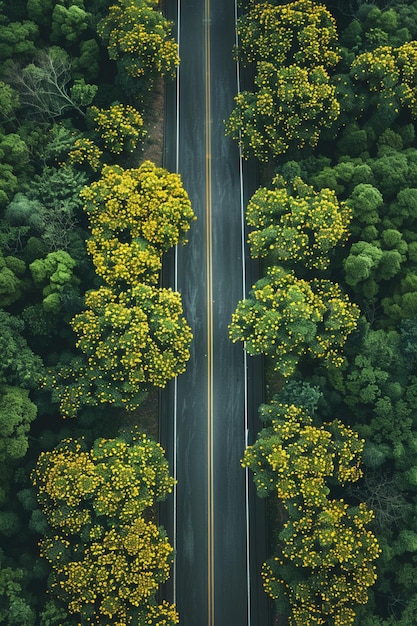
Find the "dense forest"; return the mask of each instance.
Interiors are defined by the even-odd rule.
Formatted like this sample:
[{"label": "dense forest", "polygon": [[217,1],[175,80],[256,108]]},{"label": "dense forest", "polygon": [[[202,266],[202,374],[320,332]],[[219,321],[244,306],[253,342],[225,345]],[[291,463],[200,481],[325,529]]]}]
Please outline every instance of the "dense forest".
[{"label": "dense forest", "polygon": [[165,253],[176,244],[184,242],[194,215],[180,177],[167,171],[148,155],[162,159],[152,134],[156,107],[163,116],[163,99],[160,94],[164,78],[174,76],[179,59],[170,24],[154,0],[109,2],[96,0],[19,0],[0,3],[0,348],[0,455],[2,466],[0,493],[0,623],[21,626],[64,626],[72,624],[177,624],[178,616],[174,606],[159,598],[158,588],[169,576],[174,553],[163,528],[158,525],[157,502],[166,498],[174,483],[155,431],[155,412],[149,396],[186,368],[192,334],[183,312],[180,294],[161,286],[161,269]]},{"label": "dense forest", "polygon": [[[22,626],[69,626],[75,624],[177,624],[175,607],[159,598],[158,588],[168,577],[174,554],[164,531],[158,524],[157,505],[172,490],[173,481],[146,407],[153,392],[185,369],[193,333],[183,314],[180,294],[160,285],[164,256],[176,243],[185,243],[194,214],[180,178],[146,156],[150,145],[149,111],[162,80],[173,77],[179,58],[171,27],[156,0],[18,0],[0,3],[0,344],[0,455],[3,470],[0,480],[0,623]],[[413,408],[417,393],[417,2],[408,0],[248,1],[241,3],[235,56],[253,80],[252,90],[238,94],[224,131],[240,143],[244,157],[258,160],[262,183],[247,205],[248,249],[263,271],[246,300],[238,303],[230,325],[230,340],[244,341],[249,354],[264,354],[267,377],[266,402],[259,408],[264,427],[243,454],[242,465],[252,469],[259,497],[267,497],[270,516],[270,556],[262,571],[265,590],[274,601],[280,622],[297,626],[414,626],[417,622],[417,426]]]},{"label": "dense forest", "polygon": [[264,354],[267,375],[266,403],[259,408],[264,427],[246,451],[241,464],[252,469],[259,497],[268,497],[271,521],[270,559],[263,566],[264,589],[274,601],[280,624],[309,625],[414,626],[417,622],[417,523],[417,423],[414,415],[417,383],[417,152],[415,136],[417,109],[417,2],[349,0],[318,2],[307,0],[288,2],[247,0],[238,22],[239,42],[234,55],[254,76],[252,89],[236,95],[235,106],[226,124],[226,133],[238,141],[245,157],[259,160],[262,184],[247,204],[250,256],[261,261],[262,274],[245,300],[238,303],[229,328],[231,341],[244,341],[249,354]]}]

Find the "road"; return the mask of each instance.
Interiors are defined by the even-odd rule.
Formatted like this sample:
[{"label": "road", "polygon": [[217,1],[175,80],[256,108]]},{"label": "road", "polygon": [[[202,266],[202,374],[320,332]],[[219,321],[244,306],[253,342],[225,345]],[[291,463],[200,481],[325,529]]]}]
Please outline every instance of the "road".
[{"label": "road", "polygon": [[235,39],[235,6],[224,0],[181,0],[176,15],[168,15],[177,22],[181,62],[177,83],[169,88],[167,98],[165,166],[172,171],[179,171],[198,219],[192,226],[187,246],[177,249],[163,280],[182,293],[185,315],[193,329],[194,337],[187,372],[170,384],[161,401],[161,441],[165,448],[178,484],[174,495],[162,512],[162,519],[176,550],[176,560],[169,594],[178,606],[181,626],[268,626],[268,605],[260,583],[260,564],[265,555],[265,515],[255,496],[251,478],[239,465],[247,440],[252,441],[256,409],[261,400],[260,370],[248,363],[242,345],[233,345],[228,338],[227,327],[238,301],[244,297],[253,269],[245,260],[243,209],[254,188],[254,176],[245,179],[237,146],[224,135],[224,121],[230,113],[237,88],[237,68],[230,55]]}]

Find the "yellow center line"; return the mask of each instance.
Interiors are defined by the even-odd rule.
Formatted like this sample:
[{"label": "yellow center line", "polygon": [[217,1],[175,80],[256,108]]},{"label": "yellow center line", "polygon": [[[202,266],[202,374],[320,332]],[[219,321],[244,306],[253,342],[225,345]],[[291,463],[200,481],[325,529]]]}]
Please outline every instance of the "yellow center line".
[{"label": "yellow center line", "polygon": [[208,589],[208,626],[214,626],[214,538],[213,461],[213,310],[212,306],[213,300],[212,267],[212,181],[211,158],[211,112],[210,71],[210,0],[205,0],[205,122],[205,142],[206,154],[205,165],[206,187],[206,264],[207,329],[207,463],[207,478],[208,482],[207,497],[208,521],[207,561]]}]

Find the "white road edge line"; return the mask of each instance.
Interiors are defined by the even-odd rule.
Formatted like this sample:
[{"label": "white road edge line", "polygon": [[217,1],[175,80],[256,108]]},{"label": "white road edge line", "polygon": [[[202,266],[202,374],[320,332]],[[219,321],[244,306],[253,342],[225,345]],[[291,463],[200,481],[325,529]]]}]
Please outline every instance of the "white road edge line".
[{"label": "white road edge line", "polygon": [[[178,378],[174,378],[174,398],[173,421],[173,477],[175,481],[173,492],[173,547],[174,551],[173,574],[173,602],[176,606],[177,596],[177,561],[176,557],[177,549],[177,458],[177,440]],[[176,131],[175,166],[175,173],[179,174],[179,159],[180,105],[180,66],[178,64],[176,74]],[[174,290],[178,292],[178,244],[174,249]],[[177,1],[177,35],[178,53],[180,49],[180,33],[181,11],[181,0]]]},{"label": "white road edge line", "polygon": [[[245,468],[245,497],[246,519],[246,560],[247,594],[247,626],[251,626],[251,589],[250,566],[251,561],[250,540],[249,489],[250,480],[249,469]],[[246,249],[245,226],[244,189],[242,149],[239,145],[239,165],[240,187],[241,232],[242,279],[242,298],[246,299]],[[245,437],[245,450],[249,444],[249,418],[248,395],[248,358],[244,343],[243,352],[244,382],[244,415]],[[238,46],[239,42],[237,25],[238,13],[237,0],[234,1],[235,14],[235,45]],[[241,93],[240,76],[240,65],[239,60],[236,60],[236,69],[237,94]]]}]

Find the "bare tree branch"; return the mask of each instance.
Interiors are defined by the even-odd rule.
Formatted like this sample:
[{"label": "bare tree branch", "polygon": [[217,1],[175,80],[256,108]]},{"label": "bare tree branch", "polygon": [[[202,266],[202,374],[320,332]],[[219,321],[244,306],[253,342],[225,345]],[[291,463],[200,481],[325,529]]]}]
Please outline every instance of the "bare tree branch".
[{"label": "bare tree branch", "polygon": [[21,105],[36,119],[53,119],[59,117],[68,109],[75,109],[80,115],[86,116],[71,93],[70,85],[72,81],[71,70],[71,61],[67,55],[56,53],[50,50],[41,50],[32,63],[22,69],[16,62],[9,68],[5,80],[18,92]]}]

